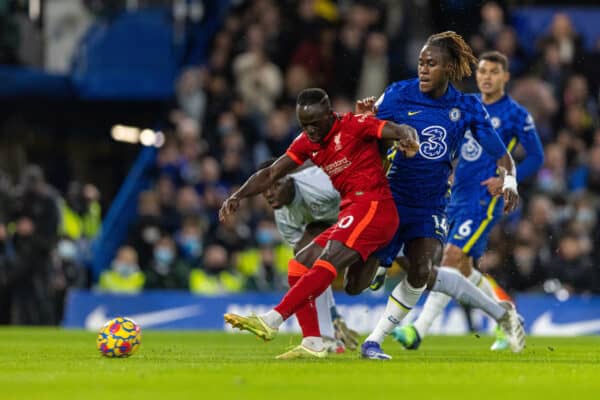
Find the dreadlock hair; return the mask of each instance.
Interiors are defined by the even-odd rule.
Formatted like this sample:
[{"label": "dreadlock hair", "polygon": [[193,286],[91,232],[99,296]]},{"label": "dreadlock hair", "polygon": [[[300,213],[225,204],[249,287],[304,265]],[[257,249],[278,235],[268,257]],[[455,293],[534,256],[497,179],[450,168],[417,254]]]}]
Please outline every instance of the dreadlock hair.
[{"label": "dreadlock hair", "polygon": [[507,57],[502,53],[498,51],[489,51],[481,54],[479,57],[480,60],[485,60],[500,64],[503,67],[504,71],[508,72],[509,68],[509,62]]},{"label": "dreadlock hair", "polygon": [[431,35],[427,40],[426,45],[435,46],[447,52],[451,60],[450,77],[450,81],[459,81],[472,74],[471,65],[477,63],[477,59],[473,54],[471,49],[469,46],[460,35],[453,31],[447,31]]},{"label": "dreadlock hair", "polygon": [[331,108],[331,104],[329,98],[327,94],[323,89],[317,88],[307,88],[300,92],[297,98],[297,105],[301,106],[314,105],[318,104],[327,106],[327,107]]}]

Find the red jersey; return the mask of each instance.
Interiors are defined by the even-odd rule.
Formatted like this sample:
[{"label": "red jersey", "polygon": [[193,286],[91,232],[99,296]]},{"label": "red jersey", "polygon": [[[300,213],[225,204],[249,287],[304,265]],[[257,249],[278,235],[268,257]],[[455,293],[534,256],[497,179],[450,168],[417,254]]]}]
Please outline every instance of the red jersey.
[{"label": "red jersey", "polygon": [[330,131],[320,143],[314,143],[309,140],[305,132],[298,135],[285,153],[300,165],[310,158],[314,164],[322,168],[330,178],[334,187],[340,193],[342,200],[381,200],[393,198],[382,165],[377,141],[381,136],[382,130],[386,122],[371,116],[359,115],[348,113],[342,116],[336,114],[336,119]]}]

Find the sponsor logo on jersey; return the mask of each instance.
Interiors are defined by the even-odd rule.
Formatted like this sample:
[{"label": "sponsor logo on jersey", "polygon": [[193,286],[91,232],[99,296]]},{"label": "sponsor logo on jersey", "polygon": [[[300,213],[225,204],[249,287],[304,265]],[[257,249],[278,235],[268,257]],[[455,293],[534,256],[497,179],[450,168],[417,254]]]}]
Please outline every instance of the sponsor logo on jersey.
[{"label": "sponsor logo on jersey", "polygon": [[422,110],[418,110],[420,111],[408,111],[408,116],[413,116],[422,112]]},{"label": "sponsor logo on jersey", "polygon": [[419,154],[426,159],[437,159],[443,157],[447,151],[447,147],[445,140],[447,133],[443,126],[435,125],[426,128],[421,131],[421,143],[419,149]]},{"label": "sponsor logo on jersey", "polygon": [[342,159],[334,161],[334,162],[324,166],[323,169],[327,175],[332,176],[336,175],[343,171],[344,170],[352,164],[351,160],[350,162],[346,157],[342,158]]},{"label": "sponsor logo on jersey", "polygon": [[483,150],[480,144],[474,139],[470,130],[465,131],[465,140],[461,147],[461,157],[467,161],[474,161],[478,159],[482,155]]}]

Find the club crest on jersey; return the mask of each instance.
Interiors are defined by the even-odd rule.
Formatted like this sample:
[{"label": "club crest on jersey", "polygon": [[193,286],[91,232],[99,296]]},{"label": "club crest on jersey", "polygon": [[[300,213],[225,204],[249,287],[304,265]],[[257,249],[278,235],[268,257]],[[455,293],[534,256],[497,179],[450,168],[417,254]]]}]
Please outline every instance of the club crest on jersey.
[{"label": "club crest on jersey", "polygon": [[461,117],[461,111],[457,108],[452,108],[449,113],[449,117],[451,121],[455,122],[458,121]]},{"label": "club crest on jersey", "polygon": [[339,151],[342,149],[341,138],[341,131],[334,136],[335,151]]},{"label": "club crest on jersey", "polygon": [[480,144],[474,139],[470,130],[465,131],[465,140],[461,147],[461,157],[467,161],[474,161],[478,159],[481,155],[483,150]]},{"label": "club crest on jersey", "polygon": [[491,119],[491,123],[494,129],[498,129],[499,128],[501,124],[501,120],[497,117],[492,117]]}]

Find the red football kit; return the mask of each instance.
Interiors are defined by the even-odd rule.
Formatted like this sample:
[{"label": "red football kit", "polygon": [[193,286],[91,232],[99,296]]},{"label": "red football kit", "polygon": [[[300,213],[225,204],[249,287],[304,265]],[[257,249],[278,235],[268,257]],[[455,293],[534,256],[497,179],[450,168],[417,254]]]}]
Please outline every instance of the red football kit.
[{"label": "red football kit", "polygon": [[381,138],[381,132],[386,122],[371,116],[348,114],[341,116],[336,113],[336,119],[330,131],[320,143],[311,142],[305,132],[300,133],[285,153],[298,164],[302,164],[309,159],[324,170],[341,196],[340,213],[336,223],[313,240],[323,248],[328,240],[336,240],[357,251],[364,260],[372,253],[387,244],[393,237],[397,229],[399,221],[397,212],[381,162],[377,139]]}]

